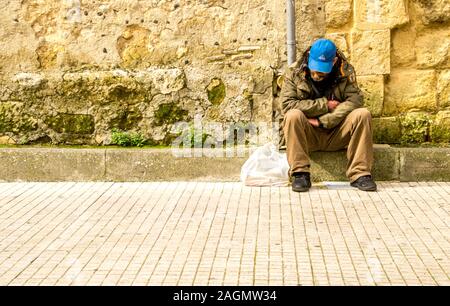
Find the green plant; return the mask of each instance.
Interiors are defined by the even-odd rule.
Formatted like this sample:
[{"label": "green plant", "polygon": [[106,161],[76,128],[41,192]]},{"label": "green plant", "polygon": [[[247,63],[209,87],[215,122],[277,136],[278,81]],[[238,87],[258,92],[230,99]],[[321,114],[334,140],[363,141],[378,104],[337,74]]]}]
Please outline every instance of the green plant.
[{"label": "green plant", "polygon": [[427,114],[421,113],[417,114],[409,114],[405,116],[401,119],[402,131],[402,135],[400,140],[401,144],[405,144],[422,143],[428,141],[429,137],[429,131],[432,121],[431,117]]},{"label": "green plant", "polygon": [[121,146],[133,146],[142,147],[145,143],[146,141],[142,134],[135,132],[125,132],[115,128],[113,129],[112,130],[112,134],[111,138],[112,144],[115,144]]},{"label": "green plant", "polygon": [[29,141],[27,137],[23,136],[24,137],[21,137],[18,143],[20,145],[26,145],[28,142]]}]

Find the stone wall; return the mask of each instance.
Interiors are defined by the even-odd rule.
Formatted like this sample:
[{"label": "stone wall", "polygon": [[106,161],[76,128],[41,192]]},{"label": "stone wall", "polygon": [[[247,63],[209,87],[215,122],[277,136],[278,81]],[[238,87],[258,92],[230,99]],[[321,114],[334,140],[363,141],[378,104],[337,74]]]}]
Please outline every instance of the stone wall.
[{"label": "stone wall", "polygon": [[450,142],[450,98],[449,94],[450,58],[450,2],[446,0],[412,0],[408,1],[398,0],[391,1],[379,0],[332,0],[327,2],[326,9],[327,35],[331,37],[341,37],[350,60],[355,67],[359,84],[365,94],[365,103],[374,117],[375,141],[380,143],[417,142],[431,141],[436,142]]},{"label": "stone wall", "polygon": [[[151,144],[169,144],[175,135],[170,132],[175,121],[191,121],[198,115],[205,121],[224,122],[272,122],[273,101],[278,89],[275,80],[286,66],[285,27],[285,1],[261,0],[90,0],[3,0],[0,15],[0,143],[52,143],[104,145],[111,143],[112,128],[142,133]],[[334,40],[355,66],[359,83],[366,95],[366,104],[374,115],[375,141],[389,143],[411,138],[411,127],[425,122],[425,128],[416,133],[425,133],[423,140],[450,141],[450,50],[450,10],[448,1],[322,0],[305,0],[296,2],[298,50],[299,54],[317,38],[325,36]]]}]

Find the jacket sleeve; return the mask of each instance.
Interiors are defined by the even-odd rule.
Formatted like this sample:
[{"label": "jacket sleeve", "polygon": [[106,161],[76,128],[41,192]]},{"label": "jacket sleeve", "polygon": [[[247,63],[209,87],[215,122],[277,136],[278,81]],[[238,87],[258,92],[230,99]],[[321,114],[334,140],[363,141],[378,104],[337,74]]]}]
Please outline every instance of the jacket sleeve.
[{"label": "jacket sleeve", "polygon": [[349,78],[345,87],[344,94],[344,101],[339,104],[333,112],[329,113],[323,115],[318,118],[325,128],[329,129],[333,128],[339,124],[349,113],[355,109],[363,106],[363,95],[356,82],[357,81],[351,82]]},{"label": "jacket sleeve", "polygon": [[294,81],[294,70],[292,69],[285,75],[285,79],[280,94],[280,101],[282,109],[284,114],[291,109],[298,109],[302,111],[306,116],[311,118],[319,116],[328,112],[328,108],[327,103],[328,101],[326,97],[315,99],[308,99],[309,93],[307,84],[305,82],[301,82],[297,85]]}]

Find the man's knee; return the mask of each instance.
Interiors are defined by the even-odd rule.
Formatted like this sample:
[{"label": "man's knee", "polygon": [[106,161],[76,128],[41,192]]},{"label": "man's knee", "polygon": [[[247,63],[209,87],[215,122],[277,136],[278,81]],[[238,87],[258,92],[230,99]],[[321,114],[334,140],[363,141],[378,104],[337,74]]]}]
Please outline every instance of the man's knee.
[{"label": "man's knee", "polygon": [[299,121],[303,121],[307,119],[307,118],[304,113],[300,110],[296,109],[292,109],[288,111],[287,111],[284,117],[285,122]]},{"label": "man's knee", "polygon": [[372,119],[372,117],[370,111],[366,108],[358,108],[354,110],[349,114],[357,120],[368,120]]}]

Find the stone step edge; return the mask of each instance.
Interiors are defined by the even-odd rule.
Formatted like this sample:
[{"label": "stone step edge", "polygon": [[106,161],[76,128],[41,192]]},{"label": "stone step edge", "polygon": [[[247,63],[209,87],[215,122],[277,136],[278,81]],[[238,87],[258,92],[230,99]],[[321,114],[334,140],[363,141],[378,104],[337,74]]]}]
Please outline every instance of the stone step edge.
[{"label": "stone step edge", "polygon": [[[68,148],[0,148],[0,162],[2,166],[0,172],[0,182],[33,181],[115,181],[119,182],[132,181],[239,181],[240,169],[248,157],[248,152],[241,156],[236,156],[237,147],[227,150],[211,149],[207,150],[195,149],[189,149],[181,152],[190,154],[191,158],[173,156],[171,149],[90,149]],[[423,181],[450,181],[450,148],[400,148],[387,145],[374,145],[375,159],[373,174],[376,180]],[[311,152],[313,181],[319,181],[346,180],[345,173],[346,158],[345,150],[336,152]],[[210,157],[222,155],[224,157]]]}]

